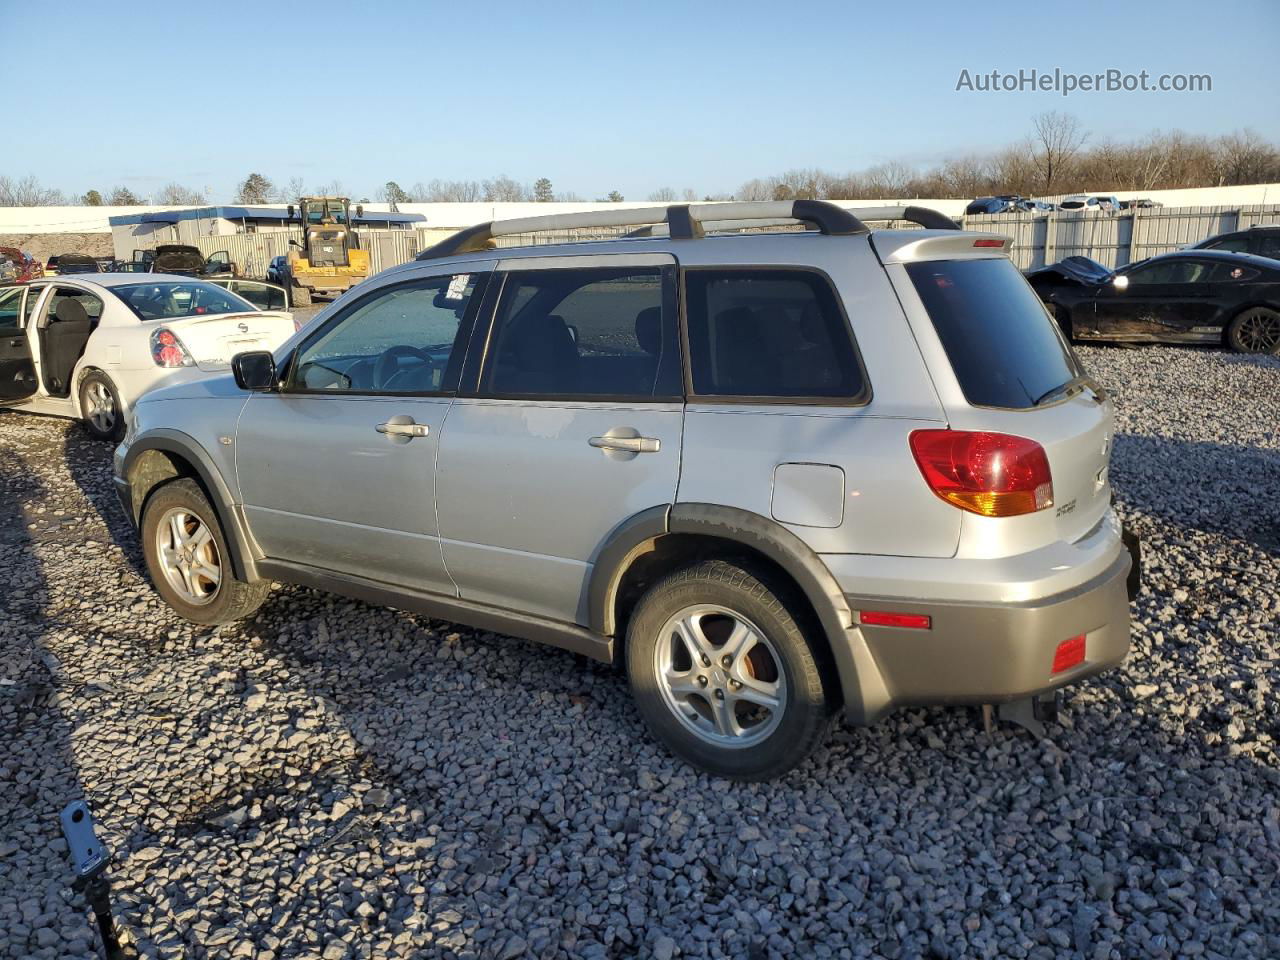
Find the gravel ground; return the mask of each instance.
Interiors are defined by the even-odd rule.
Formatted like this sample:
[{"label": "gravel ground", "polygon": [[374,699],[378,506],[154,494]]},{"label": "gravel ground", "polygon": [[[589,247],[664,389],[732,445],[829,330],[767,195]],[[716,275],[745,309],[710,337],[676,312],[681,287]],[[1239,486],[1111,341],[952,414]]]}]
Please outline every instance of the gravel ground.
[{"label": "gravel ground", "polygon": [[812,761],[780,782],[742,786],[694,773],[648,739],[619,675],[551,649],[299,589],[279,588],[254,620],[232,628],[195,629],[170,614],[147,585],[133,535],[111,497],[108,449],[61,420],[0,414],[0,958],[93,956],[86,910],[67,890],[68,868],[56,814],[69,799],[85,795],[116,855],[113,904],[125,938],[145,957],[935,957],[1280,957],[1280,710],[1273,687],[1280,681],[1280,363],[1197,350],[1082,349],[1086,364],[1119,394],[1120,422],[1113,472],[1121,509],[1146,542],[1146,587],[1137,602],[1133,652],[1123,668],[1073,689],[1061,719],[1040,742],[1014,726],[984,735],[974,710],[905,710],[870,730],[840,726]]}]

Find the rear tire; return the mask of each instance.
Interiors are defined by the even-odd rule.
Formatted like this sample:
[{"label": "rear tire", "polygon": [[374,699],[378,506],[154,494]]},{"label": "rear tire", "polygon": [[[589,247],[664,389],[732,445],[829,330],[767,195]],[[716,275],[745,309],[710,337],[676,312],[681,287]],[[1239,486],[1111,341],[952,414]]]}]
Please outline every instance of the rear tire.
[{"label": "rear tire", "polygon": [[140,530],[145,561],[156,590],[171,608],[186,619],[202,625],[224,624],[249,617],[263,604],[270,590],[270,581],[246,582],[235,577],[226,540],[214,509],[195,480],[184,478],[171,481],[158,488],[149,498],[142,514]]},{"label": "rear tire", "polygon": [[679,570],[653,585],[634,610],[627,631],[626,660],[633,696],[651,732],[679,757],[709,773],[742,780],[764,780],[781,776],[805,759],[823,739],[832,715],[813,648],[805,638],[794,612],[764,578],[739,565],[713,559]]},{"label": "rear tire", "polygon": [[125,417],[117,390],[108,376],[98,371],[91,371],[81,379],[78,396],[83,426],[92,438],[117,444],[122,437],[125,426]]},{"label": "rear tire", "polygon": [[1234,352],[1276,355],[1280,355],[1280,311],[1265,307],[1251,307],[1245,309],[1232,320],[1227,329],[1227,344]]}]

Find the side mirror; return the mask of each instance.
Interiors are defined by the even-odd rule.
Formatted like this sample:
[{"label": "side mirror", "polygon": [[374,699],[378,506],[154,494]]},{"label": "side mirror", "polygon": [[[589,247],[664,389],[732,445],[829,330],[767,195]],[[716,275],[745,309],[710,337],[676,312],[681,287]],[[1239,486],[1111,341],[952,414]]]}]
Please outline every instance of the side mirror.
[{"label": "side mirror", "polygon": [[273,390],[276,385],[276,370],[273,355],[267,351],[251,351],[235,355],[231,363],[235,382],[240,389],[255,392],[263,392]]},{"label": "side mirror", "polygon": [[1125,275],[1119,275],[1112,278],[1112,283],[1115,289],[1119,291],[1125,290],[1129,284],[1129,278]]}]

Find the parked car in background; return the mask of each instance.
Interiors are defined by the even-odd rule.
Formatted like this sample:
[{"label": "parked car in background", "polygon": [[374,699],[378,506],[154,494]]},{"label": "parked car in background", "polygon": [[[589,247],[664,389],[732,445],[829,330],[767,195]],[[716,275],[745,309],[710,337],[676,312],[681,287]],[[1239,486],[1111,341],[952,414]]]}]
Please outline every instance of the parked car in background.
[{"label": "parked car in background", "polygon": [[102,272],[99,263],[94,257],[81,254],[63,254],[50,260],[57,259],[57,274],[62,275],[98,273]]},{"label": "parked car in background", "polygon": [[967,205],[964,212],[967,215],[988,215],[1008,212],[1017,209],[1016,202],[1022,198],[1013,195],[1001,195],[976,198]]},{"label": "parked car in background", "polygon": [[1248,229],[1216,235],[1194,245],[1191,249],[1219,250],[1231,252],[1246,253],[1267,258],[1280,260],[1280,224],[1275,225],[1255,226]]},{"label": "parked car in background", "polygon": [[[240,353],[230,375],[158,389],[142,398],[114,461],[118,496],[138,527],[147,566],[158,593],[183,618],[209,625],[252,616],[275,580],[312,586],[558,645],[606,662],[625,661],[633,694],[652,734],[689,762],[720,775],[754,780],[782,775],[822,742],[833,712],[869,724],[899,705],[1020,702],[1029,723],[1061,687],[1116,665],[1129,650],[1128,554],[1106,479],[1115,418],[1111,398],[1090,380],[1007,255],[1005,237],[961,231],[944,215],[911,207],[866,211],[867,219],[909,219],[927,229],[869,231],[853,210],[810,200],[623,210],[605,226],[658,225],[672,236],[492,249],[494,237],[600,224],[600,213],[478,225],[363,283],[274,352]],[[786,219],[811,224],[813,232],[699,236],[704,219],[722,228]]]},{"label": "parked car in background", "polygon": [[218,251],[206,258],[197,247],[183,244],[158,245],[153,251],[149,251],[151,257],[143,257],[142,262],[148,263],[152,272],[196,277],[204,279],[217,278],[232,278],[235,274],[234,267],[227,251]]},{"label": "parked car in background", "polygon": [[291,315],[282,311],[262,312],[240,295],[209,283],[172,275],[105,274],[66,276],[0,289],[0,406],[81,419],[91,436],[116,441],[123,432],[125,414],[142,393],[168,377],[188,378],[227,369],[232,356],[241,350],[274,349],[296,330]]},{"label": "parked car in background", "polygon": [[17,248],[8,246],[0,246],[0,261],[6,261],[12,265],[14,269],[13,282],[26,282],[44,275],[43,266],[29,254],[23,252]]},{"label": "parked car in background", "polygon": [[1151,209],[1163,207],[1163,203],[1144,198],[1138,198],[1140,199],[1124,200],[1119,201],[1119,208],[1122,210],[1137,209]]},{"label": "parked car in background", "polygon": [[1016,204],[1019,210],[1030,212],[1049,212],[1055,209],[1053,204],[1039,200],[1027,198],[1020,198]]},{"label": "parked car in background", "polygon": [[10,284],[18,282],[18,267],[11,261],[4,258],[0,258],[0,285],[6,284]]},{"label": "parked car in background", "polygon": [[1113,212],[1119,210],[1119,200],[1115,196],[1075,195],[1063,199],[1058,205],[1058,210],[1073,211],[1084,211],[1095,210]]},{"label": "parked car in background", "polygon": [[268,282],[275,283],[283,283],[287,282],[287,278],[288,260],[287,256],[276,256],[271,259],[266,270],[266,278]]},{"label": "parked car in background", "polygon": [[1280,262],[1252,255],[1209,250],[1166,253],[1113,271],[1086,257],[1073,257],[1027,273],[1028,280],[1070,338],[1085,340],[1216,344],[1239,352],[1280,354]]}]

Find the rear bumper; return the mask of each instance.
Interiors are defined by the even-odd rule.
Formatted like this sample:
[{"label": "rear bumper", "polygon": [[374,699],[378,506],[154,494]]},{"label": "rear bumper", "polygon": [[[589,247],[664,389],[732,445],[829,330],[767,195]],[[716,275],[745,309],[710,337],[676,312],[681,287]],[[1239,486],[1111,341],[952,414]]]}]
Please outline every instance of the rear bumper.
[{"label": "rear bumper", "polygon": [[[1105,570],[1081,584],[1056,595],[1029,601],[996,603],[930,602],[851,596],[846,597],[856,619],[863,609],[928,615],[931,627],[924,629],[857,624],[848,631],[848,640],[864,670],[874,665],[878,678],[857,677],[857,691],[846,691],[846,705],[854,720],[870,723],[896,706],[1000,703],[1045,693],[1108,669],[1124,660],[1130,645],[1129,591],[1127,582],[1133,562],[1129,550],[1121,550]],[[1085,661],[1058,673],[1053,672],[1054,653],[1063,641],[1085,634]]]}]

